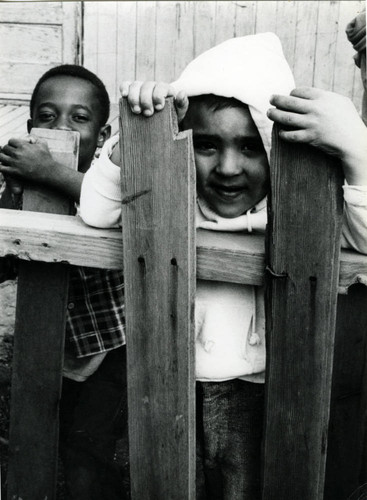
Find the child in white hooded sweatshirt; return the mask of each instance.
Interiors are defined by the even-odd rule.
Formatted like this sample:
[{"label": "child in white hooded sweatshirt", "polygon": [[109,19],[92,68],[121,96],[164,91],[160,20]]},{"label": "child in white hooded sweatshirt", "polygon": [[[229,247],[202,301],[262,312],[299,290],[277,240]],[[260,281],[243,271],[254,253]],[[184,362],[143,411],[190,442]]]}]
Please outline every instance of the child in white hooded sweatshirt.
[{"label": "child in white hooded sweatshirt", "polygon": [[[285,140],[310,144],[339,157],[342,161],[346,182],[344,188],[345,211],[342,244],[367,254],[367,131],[351,102],[344,97],[329,92],[308,88],[296,89],[291,71],[284,57],[279,40],[272,32],[231,39],[205,52],[189,64],[177,81],[170,85],[151,82],[126,82],[122,87],[122,94],[127,96],[133,111],[149,116],[163,107],[165,96],[174,95],[182,129],[192,129],[197,177],[197,199],[196,226],[208,230],[264,233],[267,219],[266,198],[269,186],[268,162],[270,153],[272,120],[286,126],[281,135]],[[198,280],[196,302],[197,439],[198,451],[197,498],[259,500],[265,364],[265,329],[264,296],[262,287]],[[81,195],[81,215],[86,223],[99,227],[111,227],[121,222],[121,202],[118,140],[116,136],[107,142],[98,160],[85,175]],[[269,110],[270,104],[277,106]]]}]

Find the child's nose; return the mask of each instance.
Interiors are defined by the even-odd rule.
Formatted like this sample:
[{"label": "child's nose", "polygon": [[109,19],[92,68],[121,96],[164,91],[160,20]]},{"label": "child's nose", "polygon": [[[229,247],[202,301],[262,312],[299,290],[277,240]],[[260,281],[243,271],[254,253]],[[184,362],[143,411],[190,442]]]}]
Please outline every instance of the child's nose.
[{"label": "child's nose", "polygon": [[60,117],[54,122],[53,129],[60,130],[64,130],[71,131],[72,129],[67,118],[65,117]]},{"label": "child's nose", "polygon": [[232,176],[237,175],[241,173],[243,168],[243,156],[239,155],[235,152],[227,151],[229,152],[223,152],[220,156],[216,170],[218,174],[225,176]]}]

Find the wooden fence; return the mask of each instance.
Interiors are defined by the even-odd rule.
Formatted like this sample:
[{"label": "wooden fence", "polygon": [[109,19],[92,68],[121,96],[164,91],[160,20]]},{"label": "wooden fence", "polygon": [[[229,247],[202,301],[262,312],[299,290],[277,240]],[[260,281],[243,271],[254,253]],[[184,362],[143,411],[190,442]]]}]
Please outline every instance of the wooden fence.
[{"label": "wooden fence", "polygon": [[[267,286],[267,382],[263,474],[263,500],[345,500],[359,487],[367,482],[366,425],[367,275],[367,257],[351,251],[339,252],[342,206],[340,167],[329,158],[306,147],[299,148],[274,140],[271,170],[272,184],[266,251],[263,236],[194,231],[195,176],[190,133],[177,133],[172,103],[149,120],[130,114],[124,101],[121,122],[121,148],[125,157],[122,172],[122,199],[123,231],[87,228],[78,217],[39,212],[55,211],[54,200],[40,193],[30,193],[24,212],[0,211],[0,256],[15,255],[20,259],[12,392],[8,499],[38,500],[55,498],[57,455],[57,413],[60,394],[68,264],[117,269],[124,267],[127,320],[129,423],[132,499],[156,499],[195,499],[195,396],[193,315],[196,278]],[[64,152],[75,157],[75,142],[72,138]],[[60,210],[69,211],[65,203]]]}]

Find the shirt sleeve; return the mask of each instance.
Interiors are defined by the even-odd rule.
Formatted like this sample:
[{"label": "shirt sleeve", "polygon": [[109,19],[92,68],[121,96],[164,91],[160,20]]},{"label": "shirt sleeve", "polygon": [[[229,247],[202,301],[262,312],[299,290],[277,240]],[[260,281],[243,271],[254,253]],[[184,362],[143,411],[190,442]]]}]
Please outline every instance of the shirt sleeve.
[{"label": "shirt sleeve", "polygon": [[360,253],[367,254],[367,186],[354,186],[347,185],[343,186],[344,194],[344,214],[341,246],[345,248],[352,248]]},{"label": "shirt sleeve", "polygon": [[120,167],[114,164],[110,159],[113,147],[118,141],[118,136],[114,136],[104,144],[99,158],[95,159],[90,168],[84,176],[81,190],[80,205],[80,216],[86,224],[96,227],[105,228],[121,226],[121,198],[120,175]]}]

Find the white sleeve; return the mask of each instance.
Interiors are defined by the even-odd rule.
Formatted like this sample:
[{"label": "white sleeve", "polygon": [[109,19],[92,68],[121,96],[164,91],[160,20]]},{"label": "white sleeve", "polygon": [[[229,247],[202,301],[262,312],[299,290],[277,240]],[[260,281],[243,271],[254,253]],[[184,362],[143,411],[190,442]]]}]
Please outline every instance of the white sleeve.
[{"label": "white sleeve", "polygon": [[81,189],[80,206],[80,216],[86,224],[96,227],[103,228],[115,227],[121,224],[121,198],[120,175],[120,168],[111,161],[110,157],[113,147],[118,142],[118,136],[113,136],[104,144],[99,158],[96,158],[89,169],[84,176]]},{"label": "white sleeve", "polygon": [[360,253],[367,254],[367,186],[354,186],[347,185],[343,186],[344,194],[344,213],[341,246],[345,248],[352,248]]}]

